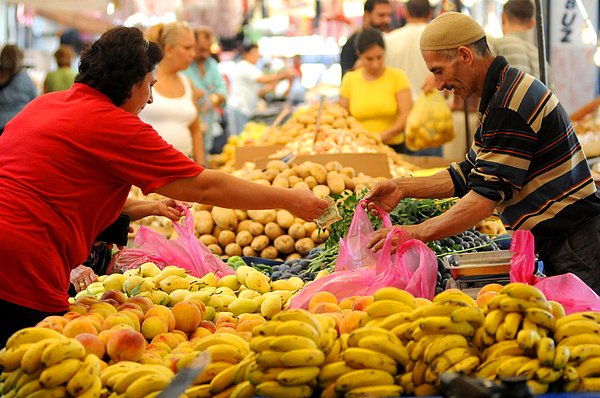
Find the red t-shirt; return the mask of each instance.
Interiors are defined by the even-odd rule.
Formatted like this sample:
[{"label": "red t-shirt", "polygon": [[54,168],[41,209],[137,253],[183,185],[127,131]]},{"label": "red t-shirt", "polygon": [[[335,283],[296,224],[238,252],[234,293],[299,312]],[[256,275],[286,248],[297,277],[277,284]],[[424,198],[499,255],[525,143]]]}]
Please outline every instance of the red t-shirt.
[{"label": "red t-shirt", "polygon": [[162,139],[154,129],[134,115],[114,106],[104,94],[84,84],[75,84],[70,90],[42,95],[34,100],[10,121],[0,140],[0,299],[45,312],[58,312],[68,309],[68,293],[70,270],[84,261],[89,253],[93,242],[100,232],[116,220],[122,209],[132,185],[140,187],[146,194],[175,180],[199,174],[203,169]]}]

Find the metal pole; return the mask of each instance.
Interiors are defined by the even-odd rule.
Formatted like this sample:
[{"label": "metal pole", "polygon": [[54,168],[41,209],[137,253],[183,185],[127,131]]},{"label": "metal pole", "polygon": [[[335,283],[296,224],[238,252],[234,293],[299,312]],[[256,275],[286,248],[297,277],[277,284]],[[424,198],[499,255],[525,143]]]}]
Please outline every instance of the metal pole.
[{"label": "metal pole", "polygon": [[542,0],[535,0],[536,8],[536,17],[537,35],[538,53],[538,57],[540,76],[540,80],[546,85],[548,85],[547,73],[546,64],[546,43],[544,31],[544,20],[543,15]]}]

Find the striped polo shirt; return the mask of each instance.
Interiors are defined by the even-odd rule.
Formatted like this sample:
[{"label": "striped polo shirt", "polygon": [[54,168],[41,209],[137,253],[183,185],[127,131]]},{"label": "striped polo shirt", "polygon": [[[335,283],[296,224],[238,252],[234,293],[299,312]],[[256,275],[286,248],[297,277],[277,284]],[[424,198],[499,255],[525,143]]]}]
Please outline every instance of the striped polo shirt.
[{"label": "striped polo shirt", "polygon": [[480,103],[480,124],[477,130],[472,147],[463,162],[452,164],[449,169],[457,196],[461,197],[471,190],[497,203],[497,209],[502,221],[513,229],[531,230],[536,240],[536,246],[539,250],[549,239],[558,238],[576,226],[600,213],[600,199],[584,154],[570,119],[554,94],[542,83],[530,75],[509,66],[505,58],[500,56],[495,58],[487,73]]}]

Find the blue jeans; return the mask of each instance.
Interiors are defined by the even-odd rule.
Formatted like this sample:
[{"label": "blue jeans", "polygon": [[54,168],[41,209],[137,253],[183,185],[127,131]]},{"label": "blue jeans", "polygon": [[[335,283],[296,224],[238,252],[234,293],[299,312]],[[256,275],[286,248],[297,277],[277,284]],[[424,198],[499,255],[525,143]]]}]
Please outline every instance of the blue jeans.
[{"label": "blue jeans", "polygon": [[237,136],[243,131],[245,126],[252,117],[247,115],[234,108],[230,107],[226,107],[226,113],[228,129],[229,136]]}]

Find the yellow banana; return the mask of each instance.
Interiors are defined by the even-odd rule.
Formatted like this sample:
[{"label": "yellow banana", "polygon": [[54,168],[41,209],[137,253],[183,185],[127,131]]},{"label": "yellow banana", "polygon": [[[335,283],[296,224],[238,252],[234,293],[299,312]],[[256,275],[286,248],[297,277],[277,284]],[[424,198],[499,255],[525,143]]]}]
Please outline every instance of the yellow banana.
[{"label": "yellow banana", "polygon": [[415,343],[412,339],[411,341],[414,345],[410,353],[410,359],[414,361],[419,361],[417,360],[423,359],[425,352],[429,345],[436,341],[445,336],[444,334],[431,334],[425,336]]},{"label": "yellow banana", "polygon": [[78,395],[92,387],[95,378],[99,377],[100,369],[100,359],[94,354],[88,354],[83,361],[81,367],[69,381],[67,384],[67,391],[74,396]]},{"label": "yellow banana", "polygon": [[330,384],[323,387],[321,393],[320,398],[338,398],[338,394],[335,389],[335,382]]},{"label": "yellow banana", "polygon": [[593,376],[600,376],[600,357],[592,357],[585,360],[575,367],[580,378],[583,378]]},{"label": "yellow banana", "polygon": [[477,307],[464,307],[456,309],[452,312],[451,317],[452,322],[468,322],[474,326],[472,327],[478,328],[482,326],[485,319],[485,315],[481,309]]},{"label": "yellow banana", "polygon": [[49,338],[53,338],[65,340],[67,339],[64,335],[54,330],[46,328],[38,327],[28,327],[19,330],[9,337],[6,343],[6,348],[9,349],[16,346],[24,344],[33,343]]},{"label": "yellow banana", "polygon": [[553,314],[549,311],[538,308],[530,308],[525,311],[525,317],[532,322],[547,329],[551,331],[555,331],[555,325],[556,321]]},{"label": "yellow banana", "polygon": [[312,326],[313,326],[320,336],[322,332],[321,325],[318,320],[314,318],[312,314],[305,310],[299,309],[288,309],[277,314],[271,319],[273,320],[283,322],[290,320],[296,320],[305,322]]},{"label": "yellow banana", "polygon": [[309,366],[305,367],[297,367],[284,370],[280,372],[277,376],[277,381],[281,384],[285,386],[297,386],[301,385],[310,384],[315,381],[318,376],[320,372],[320,368],[315,366]]},{"label": "yellow banana", "polygon": [[474,327],[469,322],[453,322],[449,317],[437,316],[430,316],[422,320],[420,324],[420,328],[423,332],[432,334],[441,333],[449,333],[460,334],[466,336],[473,336],[475,331]]},{"label": "yellow banana", "polygon": [[500,309],[500,304],[504,299],[509,297],[508,295],[499,293],[488,302],[484,308],[484,311],[488,313],[492,311],[493,310]]},{"label": "yellow banana", "polygon": [[199,384],[201,385],[196,385],[189,387],[185,390],[185,396],[188,398],[208,398],[212,397],[212,395],[209,390],[210,390],[210,385],[208,384]]},{"label": "yellow banana", "polygon": [[452,366],[447,370],[450,372],[463,373],[461,374],[470,375],[476,370],[480,363],[479,356],[472,355],[463,359]]},{"label": "yellow banana", "polygon": [[245,376],[249,367],[254,363],[255,365],[256,354],[249,354],[236,365],[236,372],[234,376],[234,384],[238,384],[245,380]]},{"label": "yellow banana", "polygon": [[579,383],[578,390],[578,391],[585,392],[596,392],[600,391],[600,377],[585,377],[587,378],[582,378]]},{"label": "yellow banana", "polygon": [[282,371],[287,369],[282,367],[278,367],[270,368],[265,370],[258,368],[260,367],[255,367],[251,366],[248,371],[246,376],[246,380],[250,381],[253,385],[257,385],[267,381],[276,381],[278,374]]},{"label": "yellow banana", "polygon": [[430,366],[432,372],[439,376],[457,363],[470,356],[470,353],[468,349],[464,347],[456,347],[448,350],[434,360]]},{"label": "yellow banana", "polygon": [[27,398],[64,398],[67,394],[65,386],[60,386],[49,389],[43,388],[36,391],[28,395]]},{"label": "yellow banana", "polygon": [[[278,336],[270,336],[256,335],[258,336],[253,336],[249,343],[249,349],[254,352],[258,353],[269,349],[269,343]],[[219,344],[215,346],[221,346],[226,344]],[[227,346],[233,348],[237,349],[237,347],[231,346]]]},{"label": "yellow banana", "polygon": [[206,350],[211,354],[211,361],[215,362],[218,361],[224,361],[229,362],[233,364],[237,364],[243,359],[243,355],[237,347],[231,345],[221,344],[210,345]]},{"label": "yellow banana", "polygon": [[219,362],[212,362],[198,375],[194,381],[195,386],[196,385],[210,383],[211,380],[218,374],[227,369],[231,367],[235,367],[237,365],[232,365],[231,363],[223,361]]},{"label": "yellow banana", "polygon": [[336,382],[336,391],[341,392],[346,392],[357,388],[375,385],[393,385],[395,381],[393,376],[389,373],[378,369],[363,369],[359,370],[354,370],[339,377]]},{"label": "yellow banana", "polygon": [[29,374],[23,372],[19,372],[20,376],[14,380],[13,387],[12,389],[18,392],[21,387],[26,384],[34,380],[39,379],[40,374],[41,376],[42,369],[38,369],[36,372]]},{"label": "yellow banana", "polygon": [[306,348],[302,349],[296,349],[288,351],[282,354],[280,358],[281,362],[284,367],[316,366],[320,366],[323,364],[325,357],[322,351],[318,349],[309,349]]},{"label": "yellow banana", "polygon": [[43,387],[48,388],[53,388],[67,383],[77,372],[80,368],[82,363],[79,359],[71,359],[66,359],[55,365],[46,368],[40,373],[39,379]]},{"label": "yellow banana", "polygon": [[554,337],[558,343],[567,337],[585,333],[600,334],[600,323],[593,320],[585,319],[578,319],[567,323],[556,329]]},{"label": "yellow banana", "polygon": [[535,376],[536,380],[540,381],[542,383],[546,384],[550,384],[555,382],[562,376],[562,372],[549,367],[540,367],[536,372]]},{"label": "yellow banana", "polygon": [[402,395],[403,391],[402,386],[392,385],[376,385],[374,386],[370,386],[357,388],[349,391],[345,395],[346,398],[362,398],[385,397],[393,397]]},{"label": "yellow banana", "polygon": [[4,372],[11,372],[19,368],[20,368],[22,359],[25,354],[33,345],[33,343],[23,343],[25,344],[16,345],[12,347],[6,349],[6,351],[2,354],[0,364],[0,369]]},{"label": "yellow banana", "polygon": [[404,290],[393,287],[383,287],[376,291],[373,295],[375,301],[387,300],[391,300],[401,302],[410,306],[414,308],[416,306],[415,297],[410,293]]},{"label": "yellow banana", "polygon": [[446,290],[446,291],[440,293],[435,296],[432,303],[440,303],[448,301],[455,301],[462,302],[470,306],[477,307],[476,302],[470,296],[465,293],[461,291]]},{"label": "yellow banana", "polygon": [[406,323],[396,326],[389,331],[400,339],[405,342],[411,339],[412,329],[411,331],[412,322],[408,323]]},{"label": "yellow banana", "polygon": [[272,338],[269,343],[269,349],[275,351],[283,352],[296,349],[317,349],[318,347],[316,343],[310,338],[302,336],[296,335],[283,335]]},{"label": "yellow banana", "polygon": [[170,382],[172,378],[159,373],[150,373],[152,374],[147,374],[140,377],[128,386],[124,394],[126,398],[142,398],[155,391],[162,391]]},{"label": "yellow banana", "polygon": [[518,312],[511,312],[506,315],[504,321],[504,336],[505,340],[514,340],[519,330],[519,327],[523,318],[522,314]]},{"label": "yellow banana", "polygon": [[431,364],[433,360],[442,354],[446,351],[452,348],[459,347],[468,347],[468,343],[466,339],[463,335],[457,334],[449,334],[438,339],[429,344],[425,351],[423,356],[424,360],[427,364]]},{"label": "yellow banana", "polygon": [[425,383],[426,374],[429,367],[427,364],[422,361],[416,361],[411,373],[412,373],[412,381],[415,387],[419,386]]},{"label": "yellow banana", "polygon": [[[571,355],[571,351],[569,347],[562,345],[564,346],[557,346],[555,349],[555,355],[554,360],[552,366],[555,370],[562,370],[566,365],[569,361]],[[600,355],[600,350],[597,351]]]},{"label": "yellow banana", "polygon": [[497,343],[489,347],[483,351],[482,357],[485,361],[496,358],[503,356],[519,356],[525,354],[516,340],[508,340],[501,342]]},{"label": "yellow banana", "polygon": [[[230,398],[250,398],[254,397],[255,393],[255,387],[248,381],[244,381],[235,385],[235,387],[231,394]],[[188,398],[192,398],[188,394]]]},{"label": "yellow banana", "polygon": [[583,344],[600,344],[600,334],[590,333],[584,333],[580,334],[576,334],[568,337],[563,337],[559,342],[557,339],[558,345],[563,345],[571,347]]},{"label": "yellow banana", "polygon": [[402,313],[393,314],[385,318],[379,325],[379,327],[389,330],[391,330],[397,326],[403,324],[411,322],[411,313],[402,312]]},{"label": "yellow banana", "polygon": [[548,301],[544,300],[533,300],[507,297],[499,302],[499,308],[506,312],[524,312],[530,308],[537,308],[552,312],[552,305]]},{"label": "yellow banana", "polygon": [[413,311],[414,307],[399,301],[384,299],[385,300],[375,301],[367,306],[365,310],[370,318],[384,318],[391,315],[398,313],[409,313]]},{"label": "yellow banana", "polygon": [[335,380],[342,375],[356,369],[347,365],[345,361],[341,360],[336,362],[335,362],[324,365],[320,370],[318,378],[319,382],[321,386],[328,384]]},{"label": "yellow banana", "polygon": [[302,321],[296,320],[288,320],[290,321],[283,322],[277,327],[275,331],[275,335],[279,336],[294,335],[301,336],[313,340],[315,344],[320,345],[321,337],[318,331],[312,325]]},{"label": "yellow banana", "polygon": [[41,357],[43,352],[45,348],[53,342],[58,341],[58,339],[52,338],[47,338],[33,344],[24,354],[21,359],[21,368],[27,373],[33,373],[41,367]]},{"label": "yellow banana", "polygon": [[26,376],[25,372],[23,372],[21,368],[17,368],[17,369],[11,372],[3,372],[1,376],[6,377],[0,385],[0,396],[4,397],[4,396],[8,395],[10,391],[15,391],[16,396],[16,391],[15,389],[17,381],[22,377]]},{"label": "yellow banana", "polygon": [[166,266],[155,276],[152,278],[157,287],[162,280],[166,279],[167,277],[174,276],[185,278],[187,272],[185,269],[174,266]]},{"label": "yellow banana", "polygon": [[275,367],[279,367],[283,366],[281,358],[284,353],[268,350],[259,353],[256,359],[256,363],[265,369]]},{"label": "yellow banana", "polygon": [[31,394],[43,388],[43,386],[39,380],[40,379],[35,379],[26,383],[19,388],[16,392],[16,397],[19,398],[23,398],[27,397]]},{"label": "yellow banana", "polygon": [[[107,367],[100,372],[100,377],[103,385],[107,385],[108,380],[113,376],[118,374],[121,375],[125,372],[129,370],[140,366],[140,364],[136,362],[126,361],[121,361]],[[112,384],[110,387],[112,388]]]},{"label": "yellow banana", "polygon": [[502,322],[498,328],[494,337],[497,342],[502,342],[506,340],[505,335],[506,334],[505,331],[506,326],[504,322]]},{"label": "yellow banana", "polygon": [[551,311],[554,315],[557,321],[563,318],[567,315],[566,314],[565,310],[562,304],[556,301],[551,300],[547,301],[549,302],[552,308],[552,311]]},{"label": "yellow banana", "polygon": [[402,374],[395,377],[396,384],[401,386],[407,395],[411,395],[414,390],[414,385],[412,379],[412,372],[408,372]]},{"label": "yellow banana", "polygon": [[496,373],[497,369],[500,365],[505,359],[510,358],[508,355],[504,357],[500,357],[489,360],[487,360],[479,366],[476,372],[476,376],[490,380],[494,380],[496,377]]},{"label": "yellow banana", "polygon": [[537,332],[538,330],[538,325],[530,321],[526,318],[524,318],[522,322],[522,330],[533,330]]},{"label": "yellow banana", "polygon": [[241,337],[235,334],[229,333],[217,333],[202,338],[194,347],[196,351],[204,351],[207,347],[218,344],[226,344],[232,345],[238,348],[242,355],[246,355],[249,351],[249,346],[248,342]]},{"label": "yellow banana", "polygon": [[[97,398],[101,396],[103,387],[99,377],[96,377],[93,382],[91,387],[87,390],[78,395],[77,398]],[[132,398],[126,394],[125,397]],[[142,395],[144,396],[139,396],[142,397],[146,397],[146,395]]]},{"label": "yellow banana", "polygon": [[506,313],[500,309],[495,309],[490,312],[486,315],[483,327],[486,333],[491,336],[495,335],[498,328],[504,320]]},{"label": "yellow banana", "polygon": [[534,286],[521,283],[512,282],[506,285],[501,289],[500,294],[506,294],[511,297],[522,299],[527,299],[546,300],[545,295],[538,289]]},{"label": "yellow banana", "polygon": [[540,369],[541,365],[538,359],[536,357],[535,359],[531,359],[526,363],[518,369],[515,375],[524,377],[528,380],[532,379],[535,375],[538,369]]},{"label": "yellow banana", "polygon": [[563,368],[563,372],[561,377],[564,382],[567,382],[578,381],[580,378],[574,365],[570,364],[568,364]]},{"label": "yellow banana", "polygon": [[233,385],[234,378],[237,371],[237,366],[231,366],[216,375],[210,382],[210,387],[209,391],[213,394],[217,394],[227,389]]},{"label": "yellow banana", "polygon": [[[589,358],[594,357],[600,357],[600,345],[596,344],[582,344],[570,347],[570,353],[571,357],[574,362],[580,362],[584,361]],[[567,347],[564,345],[559,345],[559,347]]]},{"label": "yellow banana", "polygon": [[393,333],[385,329],[378,327],[361,327],[351,332],[348,338],[347,343],[349,347],[358,347],[358,344],[361,339],[368,336],[375,336],[375,335],[379,336],[386,337]]},{"label": "yellow banana", "polygon": [[[156,367],[152,367],[147,365],[142,365],[139,367],[131,370],[126,373],[112,386],[112,390],[118,394],[124,394],[125,392],[131,384],[145,376],[151,374],[157,374],[162,375]],[[227,365],[231,366],[230,364]]]},{"label": "yellow banana", "polygon": [[590,320],[597,323],[600,323],[600,312],[590,311],[586,311],[584,312],[580,312],[574,313],[567,315],[562,318],[556,320],[556,326],[557,330],[562,326],[567,323],[577,320]]},{"label": "yellow banana", "polygon": [[77,340],[73,339],[67,339],[54,342],[45,348],[42,354],[41,362],[45,367],[49,367],[69,358],[82,360],[85,357],[86,353],[84,346]]},{"label": "yellow banana", "polygon": [[499,365],[496,370],[496,374],[499,378],[510,377],[514,377],[520,368],[531,360],[531,358],[526,356],[511,356],[501,361]]},{"label": "yellow banana", "polygon": [[521,329],[517,334],[517,341],[522,350],[530,350],[534,348],[541,338],[536,330],[529,330]]},{"label": "yellow banana", "polygon": [[252,333],[254,337],[259,336],[275,336],[276,331],[277,327],[283,323],[283,322],[278,321],[274,320],[269,321],[269,322],[258,325],[253,328]]},{"label": "yellow banana", "polygon": [[327,364],[338,361],[342,352],[342,345],[339,339],[336,339],[333,344],[329,349],[328,351],[324,352],[325,354],[325,358],[324,363]]},{"label": "yellow banana", "polygon": [[370,368],[383,370],[393,375],[397,374],[397,365],[393,358],[389,356],[370,349],[351,347],[346,350],[343,355],[346,364],[353,368],[360,369]]},{"label": "yellow banana", "polygon": [[555,355],[555,344],[553,338],[545,337],[540,340],[537,347],[537,356],[542,366],[552,367],[554,361]]},{"label": "yellow banana", "polygon": [[535,380],[529,380],[528,379],[527,384],[532,394],[537,395],[545,394],[548,391],[549,385],[544,383],[541,383]]},{"label": "yellow banana", "polygon": [[311,397],[312,393],[312,388],[307,385],[297,386],[284,386],[280,384],[276,381],[268,381],[260,384],[256,386],[255,391],[256,395],[261,396],[276,398],[288,398],[290,397],[305,398]]},{"label": "yellow banana", "polygon": [[389,335],[394,338],[385,338],[378,336],[369,336],[364,338],[359,341],[359,347],[373,350],[390,356],[397,362],[403,366],[407,364],[409,360],[407,349],[402,344],[394,335]]},{"label": "yellow banana", "polygon": [[427,383],[423,384],[415,387],[414,391],[414,395],[417,396],[435,396],[439,395],[439,391],[438,390],[434,385]]},{"label": "yellow banana", "polygon": [[470,305],[464,302],[460,301],[449,300],[449,301],[438,302],[434,302],[421,307],[417,308],[411,312],[411,319],[414,321],[423,318],[431,316],[450,316],[457,309],[464,307],[469,307]]}]

